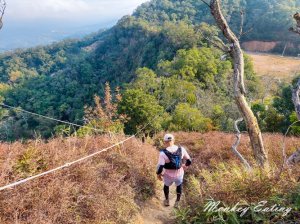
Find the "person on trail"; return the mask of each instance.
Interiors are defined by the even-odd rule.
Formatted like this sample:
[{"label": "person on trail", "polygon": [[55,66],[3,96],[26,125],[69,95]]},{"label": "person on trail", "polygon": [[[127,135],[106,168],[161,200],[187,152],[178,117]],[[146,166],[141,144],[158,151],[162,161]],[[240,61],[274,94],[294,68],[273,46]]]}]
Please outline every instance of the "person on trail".
[{"label": "person on trail", "polygon": [[[161,150],[159,156],[157,172],[156,172],[158,179],[164,182],[164,187],[163,189],[165,197],[164,203],[165,207],[170,205],[169,200],[169,187],[174,183],[177,185],[176,190],[177,196],[176,201],[174,207],[178,208],[182,192],[182,187],[184,174],[184,170],[192,164],[191,159],[185,148],[175,145],[175,137],[171,134],[166,134],[164,137],[164,145],[165,149]],[[183,164],[183,160],[185,160],[185,164]]]}]

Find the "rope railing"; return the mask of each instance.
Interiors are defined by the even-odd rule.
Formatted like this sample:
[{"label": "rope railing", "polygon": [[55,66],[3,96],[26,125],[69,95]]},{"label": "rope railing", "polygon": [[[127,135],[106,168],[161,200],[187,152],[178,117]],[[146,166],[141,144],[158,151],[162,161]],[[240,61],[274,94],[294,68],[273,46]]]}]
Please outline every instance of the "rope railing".
[{"label": "rope railing", "polygon": [[[78,159],[67,163],[61,166],[52,169],[30,177],[5,185],[1,187],[0,186],[0,191],[7,190],[5,189],[10,189],[19,185],[23,184],[27,182],[41,177],[69,167],[76,164],[89,159],[109,150],[124,143],[137,136],[149,125],[158,117],[162,114],[158,114],[142,128],[138,130],[135,134],[106,148],[100,150],[96,152]],[[33,115],[56,121],[67,124],[72,125],[79,127],[87,127],[81,125],[70,123],[72,122],[67,122],[63,121],[53,118],[35,113],[11,106],[1,103],[0,104],[2,106],[4,106],[12,109],[16,109],[23,112]],[[172,106],[178,101],[176,99],[173,103],[168,106],[166,110]],[[96,129],[92,128],[92,129],[97,130],[99,129]]]}]

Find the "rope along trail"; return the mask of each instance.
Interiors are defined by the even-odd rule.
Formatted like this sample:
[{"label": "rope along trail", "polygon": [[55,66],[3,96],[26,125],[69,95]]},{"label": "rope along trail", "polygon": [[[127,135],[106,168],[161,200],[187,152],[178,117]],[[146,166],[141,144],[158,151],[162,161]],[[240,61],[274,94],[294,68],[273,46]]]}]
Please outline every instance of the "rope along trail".
[{"label": "rope along trail", "polygon": [[124,143],[125,142],[136,136],[134,135],[109,147],[103,149],[87,156],[74,161],[70,162],[58,167],[42,173],[40,174],[35,175],[25,179],[12,183],[2,187],[0,187],[0,191],[2,191],[6,189],[14,187],[29,181],[55,172],[62,169],[83,161],[93,157],[101,153],[106,152],[106,151]]},{"label": "rope along trail", "polygon": [[71,125],[78,127],[88,128],[89,129],[102,132],[104,131],[96,128],[95,128],[87,126],[85,126],[69,122],[60,120],[58,119],[53,118],[48,116],[42,115],[35,113],[19,108],[11,106],[1,103],[0,102],[0,106],[2,106],[8,108],[13,109],[29,114],[40,117],[42,117],[42,118],[54,121],[66,124]]},{"label": "rope along trail", "polygon": [[[95,156],[104,152],[108,151],[108,150],[120,145],[129,140],[135,137],[141,132],[159,116],[161,115],[159,114],[158,113],[155,117],[142,128],[137,131],[137,133],[126,139],[108,147],[89,155],[76,160],[71,162],[69,162],[61,166],[55,168],[36,175],[15,182],[4,186],[0,187],[0,191],[2,191],[20,185],[29,181],[55,172],[71,166],[91,158]],[[81,125],[75,124],[68,122],[63,121],[53,118],[42,115],[24,110],[19,108],[14,107],[1,103],[0,104],[1,105],[10,108],[19,110],[20,111],[33,115],[43,117],[43,118],[52,120],[67,124],[73,125],[79,127],[86,127]],[[176,103],[177,101],[176,99],[173,103],[168,106],[166,110]],[[100,129],[90,128],[95,130],[99,130]]]}]

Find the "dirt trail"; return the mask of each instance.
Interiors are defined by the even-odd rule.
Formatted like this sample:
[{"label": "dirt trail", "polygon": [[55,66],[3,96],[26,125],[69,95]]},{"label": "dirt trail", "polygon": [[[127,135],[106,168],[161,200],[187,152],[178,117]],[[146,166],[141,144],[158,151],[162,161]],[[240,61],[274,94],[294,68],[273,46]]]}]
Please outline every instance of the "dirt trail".
[{"label": "dirt trail", "polygon": [[[175,191],[175,187],[173,186],[171,187],[170,188],[170,206],[166,208],[163,204],[164,197],[163,195],[163,191],[161,190],[157,192],[158,197],[155,197],[151,200],[145,205],[141,214],[141,215],[138,220],[135,224],[171,224],[175,223],[174,206],[173,208],[176,198]],[[162,186],[158,188],[162,189]]]}]

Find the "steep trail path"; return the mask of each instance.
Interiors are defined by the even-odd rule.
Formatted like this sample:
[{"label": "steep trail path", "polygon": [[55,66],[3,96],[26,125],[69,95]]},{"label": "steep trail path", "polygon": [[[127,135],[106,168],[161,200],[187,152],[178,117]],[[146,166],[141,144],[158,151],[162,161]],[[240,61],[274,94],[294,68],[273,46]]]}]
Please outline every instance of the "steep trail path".
[{"label": "steep trail path", "polygon": [[160,183],[158,188],[157,191],[157,196],[152,199],[148,202],[145,205],[142,212],[138,222],[135,223],[138,224],[171,224],[175,223],[174,205],[176,198],[175,190],[175,186],[170,187],[170,206],[166,207],[163,204],[164,196],[162,191],[163,187],[162,183]]}]

